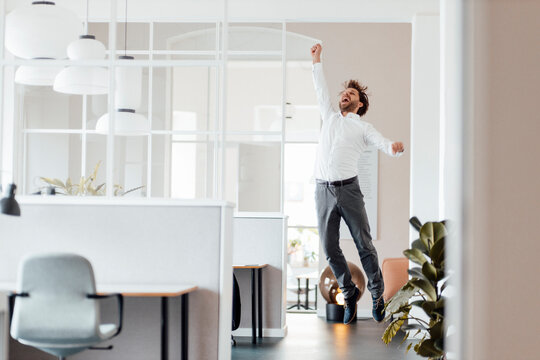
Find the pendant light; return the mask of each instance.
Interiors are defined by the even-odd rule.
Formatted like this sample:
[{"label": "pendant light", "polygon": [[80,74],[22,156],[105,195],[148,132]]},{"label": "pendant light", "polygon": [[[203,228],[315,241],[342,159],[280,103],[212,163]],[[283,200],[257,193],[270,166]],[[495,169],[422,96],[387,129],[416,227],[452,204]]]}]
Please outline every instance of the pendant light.
[{"label": "pendant light", "polygon": [[[115,135],[131,136],[142,135],[146,135],[149,130],[148,121],[144,115],[136,113],[136,108],[140,107],[142,88],[142,68],[134,66],[120,66],[116,68],[115,78],[116,82],[115,99]],[[98,121],[96,125],[96,131],[100,133],[108,133],[109,129],[109,113],[105,113]],[[124,55],[119,57],[121,62],[134,60],[133,56],[127,56],[127,0],[126,1],[124,31]]]},{"label": "pendant light", "polygon": [[[65,68],[56,76],[54,84],[54,90],[62,93],[84,95],[96,95],[108,93],[108,72],[106,68],[95,66],[70,66]],[[88,35],[88,26],[89,0],[87,0],[86,19],[86,28],[85,35],[81,35],[79,39],[70,43],[67,49],[68,57],[72,60],[100,60],[105,58],[105,46],[100,42],[96,40],[94,35]]]},{"label": "pendant light", "polygon": [[[35,1],[30,5],[15,9],[6,16],[5,31],[5,45],[8,51],[19,58],[28,59],[66,59],[66,49],[69,43],[77,38],[81,28],[81,24],[76,14],[69,10],[57,6],[51,1]],[[53,85],[56,76],[63,67],[37,66],[20,66],[17,70],[15,77],[15,82],[27,85]]]}]

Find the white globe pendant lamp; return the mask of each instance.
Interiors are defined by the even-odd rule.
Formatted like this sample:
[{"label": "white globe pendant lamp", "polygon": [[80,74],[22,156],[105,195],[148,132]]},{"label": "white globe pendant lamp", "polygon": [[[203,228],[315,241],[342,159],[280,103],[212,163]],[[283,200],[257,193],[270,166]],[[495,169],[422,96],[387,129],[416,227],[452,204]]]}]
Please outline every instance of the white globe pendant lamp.
[{"label": "white globe pendant lamp", "polygon": [[[142,89],[142,68],[134,66],[120,66],[116,68],[115,77],[115,99],[114,132],[115,135],[129,136],[146,135],[150,129],[148,121],[144,115],[136,113],[136,110],[140,105]],[[107,113],[100,117],[96,124],[96,132],[105,134],[109,132],[109,124],[110,114]],[[126,0],[125,9],[124,34],[124,55],[119,57],[120,60],[127,61],[132,61],[134,57],[126,55],[127,47],[127,0]]]},{"label": "white globe pendant lamp", "polygon": [[[108,93],[108,72],[106,68],[95,66],[70,66],[63,69],[57,76],[54,83],[54,90],[62,93],[84,95],[96,95]],[[79,39],[70,43],[67,49],[68,57],[72,60],[100,60],[105,58],[106,50],[104,45],[95,39],[95,35],[81,35]],[[88,0],[87,1],[86,27],[88,30]]]},{"label": "white globe pendant lamp", "polygon": [[[114,131],[115,135],[129,136],[146,135],[149,130],[148,120],[144,115],[136,113],[135,109],[140,106],[142,77],[142,68],[131,66],[119,66],[116,71],[115,78],[116,82],[115,99],[115,106]],[[109,132],[109,124],[110,114],[107,113],[100,117],[96,125],[96,132],[105,134]],[[130,56],[120,56],[119,59],[128,61],[134,58]]]},{"label": "white globe pendant lamp", "polygon": [[[28,59],[66,59],[66,49],[69,43],[76,39],[82,28],[82,24],[74,12],[57,6],[51,1],[34,1],[30,5],[15,9],[6,16],[5,25],[5,45],[8,51],[19,58]],[[20,66],[17,70],[15,77],[15,82],[26,85],[52,86],[56,75],[61,71],[62,67],[42,66]]]},{"label": "white globe pendant lamp", "polygon": [[62,67],[48,66],[28,66],[24,65],[18,67],[15,73],[14,82],[22,85],[39,86],[51,86],[54,84],[56,77],[62,69]]},{"label": "white globe pendant lamp", "polygon": [[54,2],[50,1],[34,1],[31,5],[18,8],[12,11],[6,16],[5,23],[5,46],[15,56],[26,59],[42,58],[57,59],[61,59],[66,58],[66,49],[69,43],[76,39],[81,32],[82,28],[82,23],[74,12],[61,7],[56,6]]}]

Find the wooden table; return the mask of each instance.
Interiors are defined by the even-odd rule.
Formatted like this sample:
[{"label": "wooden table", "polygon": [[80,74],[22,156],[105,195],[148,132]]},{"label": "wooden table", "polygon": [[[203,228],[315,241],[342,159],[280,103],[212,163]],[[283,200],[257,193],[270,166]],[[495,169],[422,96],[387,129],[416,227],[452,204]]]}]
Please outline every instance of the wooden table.
[{"label": "wooden table", "polygon": [[[257,314],[258,316],[258,337],[263,338],[262,331],[263,314],[262,307],[262,269],[268,266],[268,264],[252,264],[250,265],[233,265],[233,269],[251,269],[251,288],[252,302],[251,306],[252,314],[252,343],[255,344],[256,342]],[[256,285],[255,274],[257,271],[257,295],[255,289]],[[256,301],[259,304],[256,307]]]},{"label": "wooden table", "polygon": [[[101,294],[121,293],[124,297],[161,297],[161,360],[168,360],[168,298],[181,296],[181,360],[188,360],[188,322],[189,318],[188,313],[188,294],[198,289],[198,286],[187,285],[165,284],[161,285],[157,284],[98,284],[96,286],[96,293]],[[0,283],[0,291],[5,292],[11,292],[16,288],[16,284]]]}]

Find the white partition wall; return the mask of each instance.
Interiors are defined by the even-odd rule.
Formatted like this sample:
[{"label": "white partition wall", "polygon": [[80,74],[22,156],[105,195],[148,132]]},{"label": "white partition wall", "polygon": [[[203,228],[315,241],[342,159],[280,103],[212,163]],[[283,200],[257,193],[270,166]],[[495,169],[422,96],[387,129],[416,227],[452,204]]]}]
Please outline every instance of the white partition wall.
[{"label": "white partition wall", "polygon": [[[101,203],[78,200],[76,204],[67,200],[41,202],[36,200],[21,201],[22,217],[1,216],[0,224],[0,283],[15,283],[18,265],[22,257],[31,253],[48,252],[72,252],[85,256],[93,265],[97,284],[192,284],[200,288],[189,296],[189,359],[230,359],[231,290],[232,206],[224,202],[145,201],[114,203],[101,200]],[[75,360],[105,359],[160,359],[160,323],[159,298],[126,298],[125,329],[113,340],[114,350],[98,352],[87,351],[71,357]],[[171,359],[180,358],[180,299],[171,299],[170,304],[169,354]],[[37,358],[37,352],[11,341],[10,357],[14,359]],[[40,352],[39,359],[46,359]]]},{"label": "white partition wall", "polygon": [[[258,214],[254,215],[235,215],[234,220],[234,232],[233,265],[268,264],[262,271],[263,295],[263,335],[269,337],[286,337],[287,329],[285,320],[286,304],[286,278],[287,246],[286,241],[287,217],[282,215]],[[246,269],[234,270],[240,286],[242,310],[240,326],[232,335],[251,336],[251,308],[250,271]]]}]

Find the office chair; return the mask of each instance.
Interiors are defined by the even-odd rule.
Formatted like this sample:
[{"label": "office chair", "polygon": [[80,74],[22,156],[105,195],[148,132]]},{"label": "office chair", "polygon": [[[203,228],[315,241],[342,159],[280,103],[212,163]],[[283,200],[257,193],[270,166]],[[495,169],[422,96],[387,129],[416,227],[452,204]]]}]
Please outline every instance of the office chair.
[{"label": "office chair", "polygon": [[[233,272],[233,297],[232,320],[232,330],[236,330],[239,327],[241,319],[241,301],[240,290],[238,282],[236,277]],[[231,333],[231,342],[233,346],[236,346],[236,341]]]},{"label": "office chair", "polygon": [[[68,356],[92,347],[119,334],[122,328],[123,308],[123,298],[121,294],[97,295],[93,271],[89,261],[79,255],[55,253],[35,255],[26,258],[21,262],[17,287],[18,292],[10,295],[10,304],[12,317],[10,333],[13,338],[23,344],[31,346],[56,356],[61,360]],[[117,324],[100,324],[100,298],[117,297],[119,319]],[[110,349],[110,347],[98,349]]]}]

